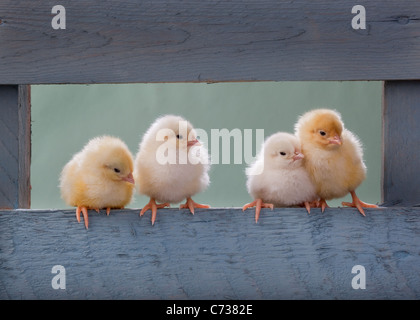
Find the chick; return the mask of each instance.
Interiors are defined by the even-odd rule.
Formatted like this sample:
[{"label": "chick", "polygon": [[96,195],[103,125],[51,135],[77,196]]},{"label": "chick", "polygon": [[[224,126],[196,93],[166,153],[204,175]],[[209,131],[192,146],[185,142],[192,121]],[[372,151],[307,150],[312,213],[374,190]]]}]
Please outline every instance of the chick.
[{"label": "chick", "polygon": [[85,227],[88,228],[88,209],[94,209],[99,212],[99,209],[106,208],[107,215],[109,215],[111,208],[123,208],[130,202],[133,195],[134,186],[133,169],[133,157],[125,143],[116,137],[106,136],[103,136],[94,138],[88,142],[80,152],[76,153],[73,157],[64,167],[61,173],[60,180],[60,184],[61,196],[68,205],[77,207],[76,212],[76,218],[80,223],[80,213],[83,212]]},{"label": "chick", "polygon": [[300,138],[302,145],[302,150],[305,157],[304,164],[308,171],[312,180],[316,187],[316,191],[320,198],[320,205],[323,211],[327,205],[326,200],[343,197],[349,192],[352,197],[353,203],[343,202],[342,205],[347,206],[356,207],[362,215],[365,215],[363,208],[368,208],[377,207],[376,205],[364,203],[357,196],[355,192],[356,188],[363,182],[366,177],[366,167],[363,160],[363,153],[360,141],[354,134],[345,128],[342,120],[340,114],[336,111],[328,109],[316,109],[303,114],[295,125],[295,133]]},{"label": "chick", "polygon": [[309,175],[303,166],[302,161],[304,156],[301,152],[300,142],[296,136],[285,132],[279,132],[272,135],[266,139],[256,161],[246,169],[247,181],[247,188],[250,195],[256,200],[243,206],[243,210],[251,207],[256,206],[255,217],[255,221],[258,222],[261,208],[269,208],[273,209],[273,206],[285,207],[286,206],[299,206],[304,205],[310,214],[310,202],[317,200],[317,196],[315,191],[315,187],[310,179]]},{"label": "chick", "polygon": [[[153,226],[156,218],[157,209],[166,207],[173,203],[178,203],[186,199],[186,203],[181,205],[180,208],[188,208],[193,215],[195,208],[209,208],[209,206],[196,203],[190,197],[204,190],[210,183],[208,172],[210,167],[207,151],[197,139],[196,131],[191,124],[180,116],[166,115],[155,120],[143,137],[136,157],[134,175],[138,192],[150,197],[150,201],[140,212],[141,217],[148,209],[152,211],[151,221]],[[163,203],[157,205],[156,201]]]}]

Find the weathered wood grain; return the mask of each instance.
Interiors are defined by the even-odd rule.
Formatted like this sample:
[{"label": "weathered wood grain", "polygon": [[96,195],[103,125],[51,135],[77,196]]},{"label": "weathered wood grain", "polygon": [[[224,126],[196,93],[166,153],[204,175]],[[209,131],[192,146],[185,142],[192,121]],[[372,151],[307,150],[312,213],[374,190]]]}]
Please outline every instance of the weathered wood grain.
[{"label": "weathered wood grain", "polygon": [[[155,225],[151,227],[150,212],[139,218],[139,210],[130,209],[113,211],[109,216],[91,211],[89,229],[84,228],[83,222],[77,223],[73,210],[28,210],[0,211],[0,299],[7,299],[402,299],[420,299],[420,208],[395,208],[369,209],[365,218],[353,208],[329,208],[322,215],[319,209],[313,209],[309,216],[304,209],[294,208],[263,210],[258,224],[254,223],[253,211],[231,208],[199,209],[194,216],[185,210],[165,209],[159,211]],[[54,265],[62,265],[66,271],[66,289],[52,289],[51,282],[54,276],[50,271]],[[352,289],[351,282],[354,276],[351,272],[354,265],[363,265],[366,271],[366,289]]]},{"label": "weathered wood grain", "polygon": [[[0,2],[0,84],[79,83],[168,82],[322,80],[391,80],[420,78],[420,61],[417,56],[420,49],[420,2],[416,0],[373,0],[361,3],[342,0],[307,1],[243,0],[226,1],[196,0],[142,0],[60,1],[66,9],[66,30],[54,30],[51,25],[52,18],[51,9],[57,2],[46,1],[42,2],[6,0]],[[357,4],[363,4],[366,9],[367,30],[352,30],[351,23],[354,16],[350,10]]]},{"label": "weathered wood grain", "polygon": [[30,87],[26,85],[14,85],[8,86],[0,85],[0,208],[30,208],[30,174],[31,142],[30,137],[31,133],[30,124]]},{"label": "weathered wood grain", "polygon": [[420,132],[419,128],[420,118],[420,81],[387,81],[384,86],[383,127],[383,156],[382,193],[383,201],[389,205],[394,204],[405,206],[416,205],[420,205],[420,178],[419,174],[420,156],[419,148],[420,140]]}]

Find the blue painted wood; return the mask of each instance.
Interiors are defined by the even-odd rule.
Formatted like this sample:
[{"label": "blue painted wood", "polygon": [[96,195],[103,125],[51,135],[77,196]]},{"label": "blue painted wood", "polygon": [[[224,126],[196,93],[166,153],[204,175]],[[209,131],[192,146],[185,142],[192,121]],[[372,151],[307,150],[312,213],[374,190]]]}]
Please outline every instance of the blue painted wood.
[{"label": "blue painted wood", "polygon": [[382,180],[383,200],[387,205],[396,205],[403,206],[420,205],[420,177],[419,173],[420,155],[419,149],[420,139],[420,131],[419,127],[420,119],[420,81],[386,81],[384,87],[383,126],[383,162],[382,166],[383,170]]},{"label": "blue painted wood", "polygon": [[[153,228],[147,216],[140,218],[137,210],[116,210],[108,217],[91,211],[89,231],[76,222],[73,211],[49,210],[22,210],[0,211],[0,299],[368,299],[420,299],[419,207],[394,207],[368,211],[364,218],[355,209],[330,209],[322,215],[317,209],[308,216],[304,209],[286,209],[264,210],[258,224],[254,223],[252,211],[243,212],[239,209],[197,210],[194,217],[185,210],[161,209]],[[351,29],[351,4],[345,0],[333,1],[198,1],[63,1],[68,10],[66,31],[50,29],[51,9],[48,4],[8,0],[0,2],[0,84],[142,82],[189,81],[193,82],[279,80],[382,80],[419,79],[420,2],[416,1],[370,1],[367,5],[368,29],[358,31]],[[385,86],[384,119],[384,197],[387,202],[412,203],[418,199],[419,181],[415,165],[419,154],[416,143],[418,116],[418,82],[387,82]],[[29,86],[0,86],[1,136],[11,136],[1,140],[0,207],[21,207],[29,206],[30,114]],[[366,267],[366,289],[353,290],[351,269],[355,264]],[[61,264],[66,270],[66,290],[53,289],[51,268]],[[393,138],[392,130],[402,130]]]},{"label": "blue painted wood", "polygon": [[4,86],[0,86],[0,208],[30,208],[30,112],[30,90],[29,86],[20,86],[16,85]]},{"label": "blue painted wood", "polygon": [[[259,222],[255,224],[252,209],[245,212],[238,208],[199,209],[193,217],[187,210],[165,209],[159,211],[155,225],[151,227],[150,212],[139,218],[139,210],[130,209],[113,211],[108,217],[104,212],[90,212],[89,230],[85,229],[83,223],[77,223],[74,212],[66,210],[26,210],[0,211],[0,299],[7,299],[397,299],[420,299],[420,208],[395,207],[379,209],[367,209],[365,218],[353,208],[329,208],[322,214],[319,209],[313,209],[310,216],[301,208],[263,209]],[[354,276],[351,272],[354,265],[363,265],[366,271],[366,289],[353,289],[351,284]],[[62,265],[66,272],[66,289],[52,289],[51,282],[55,275],[51,271],[54,265]]]},{"label": "blue painted wood", "polygon": [[[58,2],[66,8],[66,30],[54,30],[51,24],[54,15],[51,11],[54,2],[37,2],[30,0],[2,0],[0,4],[0,84],[77,83],[174,82],[320,80],[395,80],[420,78],[420,62],[417,55],[420,50],[420,2],[415,0],[371,0],[360,3],[346,0],[290,1],[266,0],[142,0],[99,0],[95,1],[65,0]],[[352,7],[357,4],[366,6],[366,30],[352,30]]]}]

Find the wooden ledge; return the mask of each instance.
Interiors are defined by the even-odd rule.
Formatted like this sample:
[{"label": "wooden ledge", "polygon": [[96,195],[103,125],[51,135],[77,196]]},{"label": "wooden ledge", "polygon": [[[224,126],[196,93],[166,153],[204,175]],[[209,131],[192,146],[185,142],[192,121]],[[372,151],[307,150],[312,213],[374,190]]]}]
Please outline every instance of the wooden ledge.
[{"label": "wooden ledge", "polygon": [[126,0],[117,2],[109,0],[83,1],[65,1],[67,28],[55,30],[51,23],[56,15],[50,13],[54,4],[40,4],[30,0],[5,0],[0,2],[1,21],[0,84],[23,84],[177,82],[279,81],[348,80],[419,80],[420,62],[418,58],[420,2],[410,0],[389,1],[373,0],[366,2],[366,29],[353,29],[351,25],[356,15],[351,12],[355,4],[345,0],[291,1],[266,0],[228,1],[142,1]]},{"label": "wooden ledge", "polygon": [[[104,212],[89,211],[89,230],[85,229],[83,222],[77,223],[73,210],[22,210],[0,211],[0,299],[420,299],[420,207],[393,207],[366,210],[366,217],[361,216],[354,208],[331,208],[322,214],[319,209],[313,209],[310,216],[301,208],[263,209],[259,222],[255,224],[253,211],[249,209],[245,213],[239,208],[198,209],[194,216],[186,210],[166,209],[159,210],[155,226],[150,225],[150,211],[140,218],[138,209],[114,210],[108,217]],[[351,272],[355,265],[364,266],[366,273],[366,289],[352,289],[352,279],[357,275]],[[52,280],[59,273],[52,273],[52,268],[57,265],[64,266],[66,289],[52,289]]]}]

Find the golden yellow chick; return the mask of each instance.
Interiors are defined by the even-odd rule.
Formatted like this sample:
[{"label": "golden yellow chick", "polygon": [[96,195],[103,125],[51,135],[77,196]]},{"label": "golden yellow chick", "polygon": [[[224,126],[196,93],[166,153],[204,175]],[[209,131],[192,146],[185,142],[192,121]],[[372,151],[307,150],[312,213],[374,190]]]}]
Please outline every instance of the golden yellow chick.
[{"label": "golden yellow chick", "polygon": [[352,197],[353,203],[343,202],[342,205],[347,206],[356,207],[362,215],[365,215],[363,208],[368,208],[377,207],[376,205],[368,204],[361,201],[357,196],[355,192],[356,188],[361,184],[366,177],[366,167],[363,161],[363,153],[360,141],[353,133],[344,128],[343,122],[339,113],[333,110],[327,109],[316,109],[303,114],[299,119],[295,126],[295,132],[301,141],[302,147],[302,152],[305,156],[304,160],[304,164],[309,173],[312,180],[315,185],[317,194],[321,198],[320,205],[323,212],[327,205],[326,200],[343,197],[349,192]]},{"label": "golden yellow chick", "polygon": [[[195,194],[204,190],[209,184],[209,163],[207,150],[197,139],[197,134],[191,123],[179,116],[171,115],[165,115],[155,120],[143,137],[135,160],[135,168],[134,175],[139,193],[149,196],[151,201],[139,212],[141,216],[151,208],[152,214],[151,220],[153,225],[156,219],[157,209],[168,206],[172,203],[178,203],[186,199],[186,203],[179,208],[188,208],[193,215],[195,208],[209,208],[209,206],[196,203],[190,198]],[[158,205],[156,201],[164,203]]]},{"label": "golden yellow chick", "polygon": [[80,152],[76,153],[73,157],[64,167],[61,173],[60,180],[60,185],[61,195],[63,199],[68,205],[77,207],[76,212],[77,221],[80,222],[80,213],[83,213],[86,228],[88,228],[88,209],[93,209],[97,210],[105,208],[108,216],[111,208],[124,208],[131,200],[134,188],[133,167],[133,157],[125,143],[118,138],[109,136],[102,136],[94,138],[88,142]]}]

